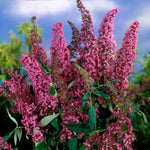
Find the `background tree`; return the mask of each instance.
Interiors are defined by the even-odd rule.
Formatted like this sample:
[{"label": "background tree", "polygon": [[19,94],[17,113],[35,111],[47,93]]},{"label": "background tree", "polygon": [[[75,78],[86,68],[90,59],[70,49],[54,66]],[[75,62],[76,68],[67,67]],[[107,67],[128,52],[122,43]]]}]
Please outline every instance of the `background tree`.
[{"label": "background tree", "polygon": [[146,59],[139,62],[143,63],[141,72],[136,73],[135,71],[135,78],[131,79],[130,82],[130,87],[128,93],[128,99],[129,101],[132,105],[133,114],[132,117],[132,124],[134,128],[134,133],[136,137],[136,141],[134,143],[134,149],[139,150],[144,149],[148,149],[150,146],[150,105],[150,54],[145,54]]}]

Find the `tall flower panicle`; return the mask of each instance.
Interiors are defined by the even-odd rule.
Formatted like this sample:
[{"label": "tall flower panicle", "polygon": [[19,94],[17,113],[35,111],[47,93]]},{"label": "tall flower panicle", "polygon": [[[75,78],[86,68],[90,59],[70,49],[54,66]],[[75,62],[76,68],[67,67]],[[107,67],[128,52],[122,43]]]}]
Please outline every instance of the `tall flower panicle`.
[{"label": "tall flower panicle", "polygon": [[96,39],[96,38],[93,33],[94,31],[92,20],[92,19],[88,10],[85,8],[80,0],[77,0],[77,8],[78,6],[80,13],[81,11],[82,19],[82,23],[83,21],[82,26],[80,36],[83,43],[86,47],[89,47],[89,42],[93,41],[93,43]]},{"label": "tall flower panicle", "polygon": [[115,51],[116,47],[116,42],[114,40],[113,34],[114,28],[114,24],[113,22],[115,17],[118,12],[118,10],[116,9],[112,9],[114,10],[109,11],[105,16],[101,24],[100,23],[99,35],[96,43],[98,47],[98,55],[100,59],[100,63],[102,64],[101,68],[102,69],[98,71],[103,71],[105,77],[108,78],[109,78],[111,68],[114,64]]},{"label": "tall flower panicle", "polygon": [[62,96],[59,101],[64,101],[62,100],[66,99],[66,93],[68,89],[67,86],[67,78],[70,77],[68,78],[72,77],[71,73],[69,72],[72,72],[70,60],[70,53],[68,48],[67,48],[64,36],[63,25],[61,22],[55,23],[52,29],[52,34],[51,32],[53,39],[51,41],[51,45],[50,49],[51,53],[51,65],[52,79],[55,85],[56,89],[58,89],[58,93],[62,95]]},{"label": "tall flower panicle", "polygon": [[115,83],[116,88],[121,92],[125,89],[129,88],[128,87],[128,81],[127,79],[133,71],[133,63],[136,57],[136,51],[137,37],[139,25],[139,23],[140,22],[136,21],[132,23],[130,27],[127,31],[123,40],[123,42],[122,46],[117,52],[117,57],[115,61],[115,65],[114,70],[112,74],[112,79],[119,79],[119,82]]},{"label": "tall flower panicle", "polygon": [[68,23],[70,26],[72,30],[72,39],[71,43],[67,46],[70,52],[70,59],[79,57],[79,53],[78,50],[79,50],[81,46],[80,47],[81,43],[81,40],[79,31],[72,22],[68,21]]},{"label": "tall flower panicle", "polygon": [[68,48],[67,48],[64,36],[63,25],[61,22],[59,22],[53,25],[55,26],[52,29],[52,33],[53,39],[51,41],[51,46],[50,50],[51,50],[52,63],[54,59],[54,54],[56,51],[57,55],[57,58],[60,64],[60,68],[65,69],[66,69],[67,66],[70,62],[70,53]]},{"label": "tall flower panicle", "polygon": [[34,15],[32,18],[33,27],[31,31],[30,38],[30,43],[32,47],[32,51],[30,53],[32,54],[33,52],[33,56],[37,59],[38,59],[46,65],[49,66],[50,64],[50,62],[45,51],[45,49],[39,44],[42,44],[42,40],[40,40],[39,36],[38,29],[35,23],[36,18]]},{"label": "tall flower panicle", "polygon": [[50,76],[46,75],[42,77],[42,76],[45,72],[44,71],[40,66],[40,65],[36,59],[33,56],[29,55],[22,54],[20,60],[20,62],[24,65],[28,72],[28,75],[31,81],[31,85],[33,86],[33,89],[35,93],[37,100],[37,104],[40,111],[40,115],[42,116],[47,115],[49,111],[51,111],[50,112],[54,110],[56,106],[58,101],[56,97],[55,99],[54,96],[49,94],[48,94],[50,83],[52,83],[52,80]]},{"label": "tall flower panicle", "polygon": [[97,55],[98,50],[96,44],[96,36],[94,34],[94,30],[93,26],[92,19],[88,10],[85,8],[80,0],[77,0],[77,8],[78,6],[80,13],[81,11],[82,19],[82,26],[80,35],[82,43],[86,46],[78,49],[80,56],[76,61],[77,63],[83,67],[84,67],[85,70],[87,70],[90,76],[91,77],[95,80],[99,77],[99,73],[97,71],[100,66],[96,63],[100,61],[94,61],[98,59],[98,53]]}]

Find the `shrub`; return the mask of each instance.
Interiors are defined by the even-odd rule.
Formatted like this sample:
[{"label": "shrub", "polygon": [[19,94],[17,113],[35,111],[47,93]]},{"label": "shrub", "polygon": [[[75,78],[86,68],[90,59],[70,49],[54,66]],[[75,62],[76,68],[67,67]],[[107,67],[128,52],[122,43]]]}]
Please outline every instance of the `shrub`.
[{"label": "shrub", "polygon": [[[13,112],[21,114],[22,118],[21,122],[30,138],[31,136],[36,149],[99,149],[132,149],[132,143],[135,139],[132,130],[131,119],[127,116],[132,115],[131,106],[125,98],[126,93],[125,91],[128,87],[128,81],[127,79],[132,71],[133,64],[136,54],[137,35],[139,24],[137,21],[133,22],[124,37],[122,46],[117,52],[117,56],[115,59],[115,54],[116,44],[113,37],[114,24],[113,23],[115,17],[118,12],[116,8],[106,14],[100,26],[98,39],[93,33],[93,26],[91,17],[88,10],[83,5],[80,0],[77,0],[77,5],[82,16],[82,24],[81,33],[70,21],[69,23],[73,31],[72,41],[70,45],[67,46],[64,38],[63,25],[61,22],[57,22],[52,29],[53,38],[51,41],[50,54],[51,52],[51,60],[48,59],[37,33],[37,27],[35,23],[34,17],[32,18],[33,28],[31,31],[30,41],[33,49],[33,54],[21,54],[20,61],[27,71],[27,74],[30,79],[30,83],[27,83],[22,76],[13,71],[7,71],[11,78],[9,81],[3,81],[4,89],[1,88],[1,92],[10,99],[14,100]],[[16,133],[16,129],[20,128],[17,123],[14,132],[19,138],[20,131]]]}]

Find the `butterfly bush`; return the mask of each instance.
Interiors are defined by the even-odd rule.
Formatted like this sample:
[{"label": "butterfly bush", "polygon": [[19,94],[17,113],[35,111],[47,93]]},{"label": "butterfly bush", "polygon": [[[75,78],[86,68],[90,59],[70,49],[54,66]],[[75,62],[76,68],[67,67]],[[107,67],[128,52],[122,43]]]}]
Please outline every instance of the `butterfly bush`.
[{"label": "butterfly bush", "polygon": [[[45,50],[42,46],[37,33],[37,28],[35,22],[33,22],[33,28],[30,37],[30,42],[32,46],[33,52],[32,54],[21,54],[20,61],[25,68],[30,81],[30,85],[19,75],[15,72],[7,71],[11,77],[10,81],[3,81],[4,87],[0,89],[1,94],[6,95],[6,90],[9,91],[8,98],[11,99],[15,99],[15,103],[11,110],[15,113],[18,113],[22,115],[22,124],[24,125],[28,135],[32,136],[33,142],[36,143],[45,141],[48,135],[47,131],[51,129],[51,125],[42,128],[39,124],[41,119],[46,116],[56,113],[61,113],[60,119],[62,120],[60,124],[60,139],[62,142],[66,142],[74,137],[81,139],[83,138],[82,142],[82,146],[88,150],[96,148],[100,150],[115,149],[121,150],[126,149],[132,150],[132,143],[135,139],[135,138],[132,132],[132,127],[131,120],[128,116],[128,114],[132,115],[132,111],[129,103],[125,98],[125,91],[128,87],[128,81],[127,79],[132,71],[133,65],[136,55],[136,51],[137,37],[139,25],[138,21],[133,22],[127,31],[123,40],[123,43],[121,47],[117,52],[117,56],[115,58],[115,51],[117,46],[113,36],[114,26],[114,19],[118,12],[118,9],[113,9],[106,14],[100,26],[98,38],[94,34],[94,30],[92,20],[89,11],[85,8],[80,0],[77,0],[77,6],[82,16],[82,29],[79,31],[72,22],[68,21],[69,24],[72,30],[72,40],[70,45],[66,45],[63,28],[63,24],[60,22],[55,23],[52,29],[52,37],[50,51],[51,57],[50,61],[47,57]],[[94,135],[85,138],[83,134],[71,130],[66,126],[72,123],[86,123],[88,120],[88,115],[81,110],[81,106],[83,97],[87,92],[90,93],[95,90],[92,83],[97,82],[100,85],[106,85],[109,96],[108,102],[104,97],[97,97],[97,101],[99,106],[104,109],[107,107],[112,114],[107,126],[105,126],[106,130],[102,132],[95,132]],[[92,104],[96,112],[97,122],[100,123],[99,121],[103,114],[94,104],[95,102],[87,98],[87,102],[84,106],[88,109]],[[55,95],[48,92],[50,86],[55,88]],[[51,71],[46,74],[45,69],[40,65],[43,64]],[[108,85],[113,80],[118,80],[112,84],[110,89]],[[76,65],[76,64],[85,70],[82,72]],[[34,93],[30,93],[30,87],[32,86]],[[106,90],[100,89],[102,93]],[[96,124],[96,126],[102,126],[101,124]],[[93,130],[96,131],[96,127]],[[60,108],[57,107],[59,104]]]}]

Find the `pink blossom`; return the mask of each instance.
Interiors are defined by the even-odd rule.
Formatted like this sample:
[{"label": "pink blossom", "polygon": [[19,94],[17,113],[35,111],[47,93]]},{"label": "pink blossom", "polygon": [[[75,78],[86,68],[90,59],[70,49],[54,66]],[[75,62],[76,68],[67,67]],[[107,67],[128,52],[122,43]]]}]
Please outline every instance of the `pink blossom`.
[{"label": "pink blossom", "polygon": [[5,138],[0,137],[0,150],[13,150],[11,146],[11,145],[6,142],[3,143],[4,139]]}]

